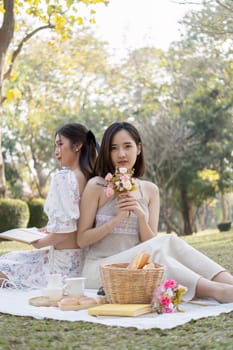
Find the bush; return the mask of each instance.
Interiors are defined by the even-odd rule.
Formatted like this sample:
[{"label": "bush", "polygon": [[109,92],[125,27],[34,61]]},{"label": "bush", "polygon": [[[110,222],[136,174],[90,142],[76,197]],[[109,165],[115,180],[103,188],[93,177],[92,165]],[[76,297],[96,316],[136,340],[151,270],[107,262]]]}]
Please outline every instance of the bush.
[{"label": "bush", "polygon": [[223,223],[219,223],[217,226],[220,232],[227,231],[229,231],[231,228],[231,222],[221,222]]},{"label": "bush", "polygon": [[0,232],[4,232],[10,229],[23,227],[22,228],[28,227],[27,226],[29,219],[29,209],[27,203],[19,199],[9,199],[1,198],[0,201]]},{"label": "bush", "polygon": [[29,200],[27,203],[29,208],[30,214],[30,218],[28,223],[28,227],[38,227],[38,228],[46,226],[46,225],[48,221],[47,215],[45,214],[43,210],[44,202],[45,200],[41,198],[34,198],[36,199]]}]

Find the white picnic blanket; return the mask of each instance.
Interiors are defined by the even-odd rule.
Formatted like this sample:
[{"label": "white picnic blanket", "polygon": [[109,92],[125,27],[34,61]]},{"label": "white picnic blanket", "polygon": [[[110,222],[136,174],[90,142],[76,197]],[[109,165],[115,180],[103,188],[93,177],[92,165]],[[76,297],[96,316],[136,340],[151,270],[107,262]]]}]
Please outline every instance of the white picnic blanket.
[{"label": "white picnic blanket", "polygon": [[[230,313],[233,309],[233,303],[225,304],[219,304],[218,302],[211,300],[197,300],[198,304],[183,303],[180,307],[184,310],[184,312],[180,312],[158,315],[154,313],[136,317],[98,316],[100,317],[89,316],[87,310],[73,311],[62,311],[58,308],[54,307],[37,307],[33,306],[28,303],[29,298],[42,295],[40,291],[25,291],[10,289],[0,289],[0,313],[4,313],[21,316],[30,316],[37,319],[41,319],[45,318],[57,320],[76,321],[81,321],[98,323],[110,326],[131,327],[135,327],[139,329],[148,329],[152,328],[169,329],[173,328],[193,320],[212,316],[216,316],[222,313]],[[92,296],[96,296],[96,290],[86,290],[84,295]]]}]

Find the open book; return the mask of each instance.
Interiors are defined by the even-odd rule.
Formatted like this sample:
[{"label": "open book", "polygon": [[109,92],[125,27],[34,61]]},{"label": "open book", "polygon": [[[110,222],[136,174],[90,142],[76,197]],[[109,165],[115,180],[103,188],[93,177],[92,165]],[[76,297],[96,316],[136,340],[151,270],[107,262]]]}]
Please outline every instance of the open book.
[{"label": "open book", "polygon": [[8,239],[9,240],[13,240],[21,242],[30,244],[31,243],[46,236],[47,236],[47,234],[38,230],[38,229],[34,227],[32,228],[19,228],[13,229],[0,233],[0,238]]}]

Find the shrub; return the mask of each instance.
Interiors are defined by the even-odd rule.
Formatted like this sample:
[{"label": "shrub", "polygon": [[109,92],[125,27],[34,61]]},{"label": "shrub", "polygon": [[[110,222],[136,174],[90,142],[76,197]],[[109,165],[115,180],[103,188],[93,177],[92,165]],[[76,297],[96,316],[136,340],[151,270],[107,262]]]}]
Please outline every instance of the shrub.
[{"label": "shrub", "polygon": [[43,208],[44,202],[45,200],[41,198],[35,198],[33,199],[28,201],[27,203],[29,208],[30,214],[30,218],[28,223],[28,227],[42,227],[46,226],[48,219],[46,214],[44,213]]},{"label": "shrub", "polygon": [[219,223],[217,226],[220,232],[227,231],[229,231],[231,228],[231,222],[221,222],[223,223]]},{"label": "shrub", "polygon": [[2,232],[6,231],[10,229],[22,227],[27,227],[27,226],[29,219],[29,209],[27,204],[25,201],[18,199],[9,199],[1,198],[0,201],[0,232]]}]

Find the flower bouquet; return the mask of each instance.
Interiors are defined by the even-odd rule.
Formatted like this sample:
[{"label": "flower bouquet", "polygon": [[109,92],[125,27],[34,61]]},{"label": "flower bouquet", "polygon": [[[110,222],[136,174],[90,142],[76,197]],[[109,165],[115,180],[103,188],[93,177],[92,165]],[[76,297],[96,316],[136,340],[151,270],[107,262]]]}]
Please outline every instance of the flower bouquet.
[{"label": "flower bouquet", "polygon": [[122,167],[118,169],[117,168],[114,174],[110,173],[109,173],[105,176],[105,180],[107,183],[106,189],[106,193],[107,197],[110,197],[115,194],[117,195],[123,193],[132,191],[136,190],[136,179],[132,177],[134,172],[133,170],[129,173],[127,173],[127,168]]},{"label": "flower bouquet", "polygon": [[187,291],[187,288],[183,286],[178,284],[175,280],[169,279],[171,280],[165,280],[162,284],[156,291],[153,298],[152,303],[152,309],[159,314],[166,313],[172,313],[176,311],[178,312],[182,312],[184,311],[179,308],[179,304],[181,303],[183,294]]},{"label": "flower bouquet", "polygon": [[[136,190],[136,180],[133,176],[134,170],[132,170],[129,174],[127,168],[121,167],[118,170],[117,168],[114,174],[113,174],[109,172],[105,177],[105,181],[107,182],[106,191],[106,193],[107,197],[111,197],[113,194],[118,195],[122,193],[125,193]],[[127,228],[128,224],[130,216],[130,212],[129,210],[128,219],[126,225]]]}]

